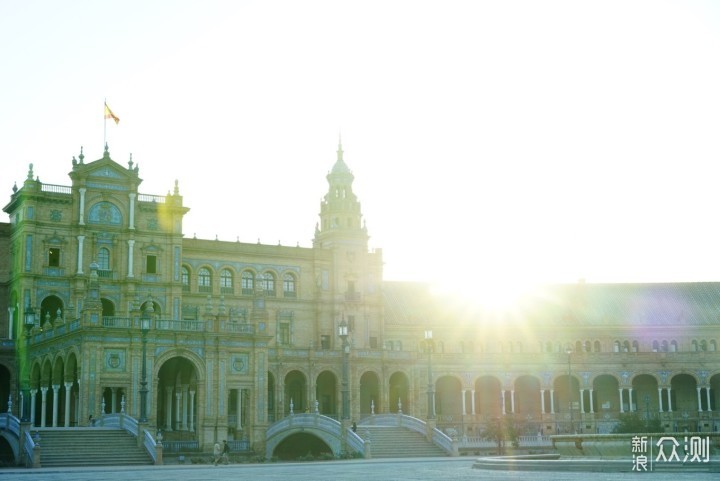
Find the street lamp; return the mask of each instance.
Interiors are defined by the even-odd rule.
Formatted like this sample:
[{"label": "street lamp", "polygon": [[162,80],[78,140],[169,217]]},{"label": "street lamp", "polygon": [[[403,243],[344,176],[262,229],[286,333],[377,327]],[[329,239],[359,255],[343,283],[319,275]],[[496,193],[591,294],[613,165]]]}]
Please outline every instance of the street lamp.
[{"label": "street lamp", "polygon": [[140,416],[139,423],[148,423],[147,414],[147,393],[148,395],[147,382],[146,355],[147,334],[151,327],[151,322],[154,311],[152,300],[149,298],[140,321],[141,322],[142,344],[142,367],[141,378],[140,399]]},{"label": "street lamp", "polygon": [[569,346],[566,351],[568,358],[568,402],[570,417],[570,431],[572,434],[574,427],[573,415],[572,402],[572,395],[571,397],[572,389],[571,366],[571,360],[572,350]]},{"label": "street lamp", "polygon": [[432,375],[432,361],[433,339],[433,334],[431,329],[427,329],[424,331],[424,335],[428,357],[428,379],[427,402],[427,418],[430,420],[435,418],[434,397]]},{"label": "street lamp", "polygon": [[349,345],[347,341],[348,335],[348,325],[343,317],[341,322],[338,327],[338,334],[342,341],[343,358],[342,373],[342,388],[341,392],[342,400],[342,419],[347,421],[350,417],[349,394]]},{"label": "street lamp", "polygon": [[31,398],[29,379],[29,360],[30,338],[31,332],[35,325],[36,314],[29,299],[27,305],[24,311],[24,320],[25,340],[26,342],[24,359],[21,359],[24,369],[21,369],[20,375],[21,391],[20,416],[22,421],[26,422],[30,420],[31,412],[30,414]]}]

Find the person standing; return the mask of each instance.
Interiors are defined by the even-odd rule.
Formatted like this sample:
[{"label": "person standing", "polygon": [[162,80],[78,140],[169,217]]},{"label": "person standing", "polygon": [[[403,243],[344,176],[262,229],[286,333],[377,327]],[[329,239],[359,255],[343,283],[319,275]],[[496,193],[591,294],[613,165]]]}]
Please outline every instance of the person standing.
[{"label": "person standing", "polygon": [[228,444],[226,440],[223,440],[222,455],[222,460],[223,464],[228,464],[229,462],[229,455],[230,449]]},{"label": "person standing", "polygon": [[220,445],[218,442],[216,442],[213,449],[214,462],[214,466],[217,466],[220,460],[222,452]]}]

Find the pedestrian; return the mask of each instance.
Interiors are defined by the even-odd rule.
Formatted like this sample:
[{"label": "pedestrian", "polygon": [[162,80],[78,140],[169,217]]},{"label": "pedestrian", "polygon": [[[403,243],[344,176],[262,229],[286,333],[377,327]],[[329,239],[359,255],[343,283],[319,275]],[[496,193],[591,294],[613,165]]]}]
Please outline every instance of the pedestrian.
[{"label": "pedestrian", "polygon": [[357,430],[357,426],[356,422],[353,421],[352,424],[352,431],[355,433]]},{"label": "pedestrian", "polygon": [[228,464],[229,462],[229,455],[230,449],[228,444],[226,440],[223,440],[222,457],[223,464]]},{"label": "pedestrian", "polygon": [[93,415],[89,415],[88,424],[89,426],[94,427],[95,425],[95,421],[93,417]]},{"label": "pedestrian", "polygon": [[220,445],[217,441],[214,446],[213,450],[214,462],[213,460],[214,466],[217,466],[220,460],[222,452]]}]

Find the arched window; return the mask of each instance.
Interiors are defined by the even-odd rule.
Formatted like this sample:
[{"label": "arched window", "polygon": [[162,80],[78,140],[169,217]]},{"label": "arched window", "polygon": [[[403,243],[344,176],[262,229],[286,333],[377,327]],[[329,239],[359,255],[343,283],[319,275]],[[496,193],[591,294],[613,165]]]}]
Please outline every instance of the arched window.
[{"label": "arched window", "polygon": [[639,352],[639,345],[638,341],[633,341],[632,344],[632,352],[636,353]]},{"label": "arched window", "polygon": [[616,340],[613,345],[613,352],[617,353],[620,352],[620,342]]},{"label": "arched window", "polygon": [[243,295],[252,295],[254,292],[254,274],[250,271],[244,271],[241,276],[241,287]]},{"label": "arched window", "polygon": [[291,274],[285,274],[283,278],[283,297],[294,298],[297,296],[296,291],[296,282],[295,277]]},{"label": "arched window", "polygon": [[110,250],[102,246],[98,251],[98,261],[99,270],[110,270]]},{"label": "arched window", "polygon": [[678,350],[678,348],[677,341],[673,340],[670,343],[670,352],[677,352]]},{"label": "arched window", "polygon": [[691,345],[691,349],[693,352],[697,352],[698,350],[698,344],[696,340],[692,340]]},{"label": "arched window", "polygon": [[627,340],[623,342],[623,352],[630,352],[630,344]]},{"label": "arched window", "polygon": [[186,266],[182,266],[181,271],[181,278],[182,290],[185,292],[190,292],[190,275],[189,270]]},{"label": "arched window", "polygon": [[220,285],[222,294],[233,294],[233,277],[232,272],[228,269],[223,269],[220,273]]},{"label": "arched window", "polygon": [[659,350],[659,344],[657,340],[654,340],[652,344],[652,348],[653,352],[658,352]]},{"label": "arched window", "polygon": [[198,288],[199,292],[203,292],[207,293],[212,292],[211,283],[211,273],[207,268],[203,267],[198,270]]},{"label": "arched window", "polygon": [[276,297],[275,284],[275,277],[271,272],[266,272],[263,277],[264,277],[264,284],[265,295],[271,297]]},{"label": "arched window", "polygon": [[596,340],[594,343],[594,352],[598,352],[597,353],[601,352],[601,346],[600,342]]},{"label": "arched window", "polygon": [[711,340],[709,343],[709,351],[714,352],[717,350],[717,344],[715,340]]},{"label": "arched window", "polygon": [[661,344],[661,352],[668,352],[669,348],[669,346],[667,340],[663,340]]},{"label": "arched window", "polygon": [[704,352],[708,350],[707,347],[707,341],[705,340],[701,340],[700,343],[700,351],[702,351]]},{"label": "arched window", "polygon": [[588,339],[585,343],[584,347],[584,351],[589,353],[592,352],[592,345],[590,341]]}]

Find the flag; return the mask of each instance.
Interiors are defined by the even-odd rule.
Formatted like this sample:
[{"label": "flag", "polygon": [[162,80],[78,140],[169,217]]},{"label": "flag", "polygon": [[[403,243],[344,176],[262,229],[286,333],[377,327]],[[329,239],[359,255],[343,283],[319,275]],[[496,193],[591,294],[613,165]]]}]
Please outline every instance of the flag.
[{"label": "flag", "polygon": [[108,103],[105,103],[104,108],[104,118],[107,119],[112,119],[115,121],[116,125],[119,123],[119,119],[110,109],[107,104]]}]

